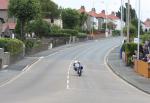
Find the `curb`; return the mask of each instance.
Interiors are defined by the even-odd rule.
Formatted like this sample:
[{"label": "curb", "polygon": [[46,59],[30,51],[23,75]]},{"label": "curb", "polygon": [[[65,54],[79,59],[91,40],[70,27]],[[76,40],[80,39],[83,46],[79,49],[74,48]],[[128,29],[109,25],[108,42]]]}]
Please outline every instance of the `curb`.
[{"label": "curb", "polygon": [[116,48],[113,48],[109,54],[107,55],[106,60],[107,58],[106,63],[107,65],[111,70],[114,74],[123,80],[127,83],[139,90],[147,94],[150,94],[150,91],[147,91],[139,87],[133,83],[128,80],[125,76],[120,75],[120,73],[114,70],[113,67],[109,62],[108,56],[109,56],[112,51],[118,47],[114,47]]}]

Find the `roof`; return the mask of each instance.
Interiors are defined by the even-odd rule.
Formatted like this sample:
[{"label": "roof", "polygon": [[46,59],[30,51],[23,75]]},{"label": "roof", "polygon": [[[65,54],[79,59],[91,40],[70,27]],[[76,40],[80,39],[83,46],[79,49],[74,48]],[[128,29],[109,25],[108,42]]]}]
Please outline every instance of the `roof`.
[{"label": "roof", "polygon": [[144,23],[144,24],[146,27],[150,27],[150,19],[147,19]]},{"label": "roof", "polygon": [[107,16],[109,19],[114,20],[118,20],[120,18],[116,16],[115,13],[116,12],[112,12],[111,14]]},{"label": "roof", "polygon": [[8,8],[8,6],[9,0],[0,0],[0,10],[7,10]]},{"label": "roof", "polygon": [[94,17],[98,17],[98,14],[96,12],[92,11],[88,12],[89,15]]}]

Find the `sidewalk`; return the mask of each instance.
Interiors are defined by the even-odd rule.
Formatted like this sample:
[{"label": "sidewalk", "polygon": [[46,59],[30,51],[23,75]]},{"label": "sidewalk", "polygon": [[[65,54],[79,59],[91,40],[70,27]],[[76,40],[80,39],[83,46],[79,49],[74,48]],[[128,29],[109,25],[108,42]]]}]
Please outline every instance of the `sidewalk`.
[{"label": "sidewalk", "polygon": [[137,88],[149,94],[150,94],[150,79],[143,77],[136,73],[133,69],[133,68],[130,67],[125,65],[121,59],[119,59],[119,47],[116,48],[112,51],[111,52],[108,56],[108,61],[107,63],[114,73],[127,82]]}]

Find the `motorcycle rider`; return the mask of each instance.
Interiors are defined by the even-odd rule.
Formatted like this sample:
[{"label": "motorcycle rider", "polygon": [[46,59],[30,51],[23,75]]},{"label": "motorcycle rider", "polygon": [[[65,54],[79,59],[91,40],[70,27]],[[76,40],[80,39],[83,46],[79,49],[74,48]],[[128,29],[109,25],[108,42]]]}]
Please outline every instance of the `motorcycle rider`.
[{"label": "motorcycle rider", "polygon": [[81,69],[82,71],[83,67],[80,62],[80,61],[75,60],[74,64],[73,64],[75,72],[76,71],[78,70],[76,69]]}]

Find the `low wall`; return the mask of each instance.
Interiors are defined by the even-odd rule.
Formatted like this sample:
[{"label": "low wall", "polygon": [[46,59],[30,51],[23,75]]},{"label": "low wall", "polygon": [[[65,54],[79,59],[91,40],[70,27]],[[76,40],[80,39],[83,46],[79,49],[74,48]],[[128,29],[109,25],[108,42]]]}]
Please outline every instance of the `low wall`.
[{"label": "low wall", "polygon": [[141,60],[135,60],[134,63],[134,70],[141,75],[145,77],[150,78],[150,63],[145,62]]}]

